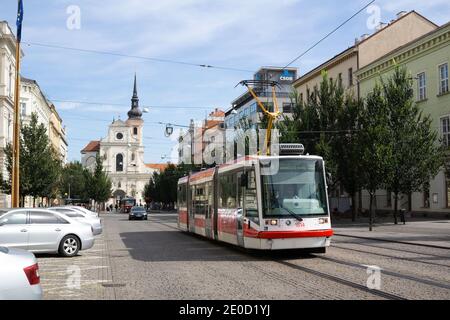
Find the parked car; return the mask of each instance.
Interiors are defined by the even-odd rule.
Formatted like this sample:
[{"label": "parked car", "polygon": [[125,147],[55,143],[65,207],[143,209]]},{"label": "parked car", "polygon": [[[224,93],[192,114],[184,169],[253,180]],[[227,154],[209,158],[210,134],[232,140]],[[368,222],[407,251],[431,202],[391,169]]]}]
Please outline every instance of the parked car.
[{"label": "parked car", "polygon": [[129,213],[129,220],[139,219],[144,220],[148,220],[148,216],[145,207],[141,207],[135,206],[136,207],[132,207]]},{"label": "parked car", "polygon": [[93,227],[93,234],[96,235],[100,235],[102,232],[103,227],[102,229],[101,219],[93,216],[80,210],[70,207],[50,207],[49,210],[58,212],[64,215],[73,219],[81,222],[85,222],[89,224]]},{"label": "parked car", "polygon": [[43,292],[40,283],[39,268],[35,256],[30,252],[23,250],[0,247],[0,300],[41,300]]},{"label": "parked car", "polygon": [[68,206],[66,207],[71,208],[85,213],[93,217],[97,218],[99,216],[97,212],[94,212],[83,207],[77,206]]},{"label": "parked car", "polygon": [[68,257],[73,257],[81,250],[86,250],[91,248],[94,243],[93,227],[85,222],[80,222],[54,211],[43,209],[24,209],[14,209],[0,216],[0,245],[11,248],[24,249],[36,253],[58,253],[63,256]]}]

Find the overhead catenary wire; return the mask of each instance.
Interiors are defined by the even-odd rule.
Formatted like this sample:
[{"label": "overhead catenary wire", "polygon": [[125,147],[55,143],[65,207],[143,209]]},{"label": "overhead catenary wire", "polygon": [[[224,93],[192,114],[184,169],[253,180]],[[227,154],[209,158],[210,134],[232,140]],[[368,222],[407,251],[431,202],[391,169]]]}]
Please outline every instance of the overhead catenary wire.
[{"label": "overhead catenary wire", "polygon": [[375,2],[375,0],[372,0],[362,8],[355,13],[350,17],[347,19],[337,27],[323,37],[318,41],[311,46],[286,65],[283,69],[287,68],[304,56],[333,34],[358,15],[367,8]]},{"label": "overhead catenary wire", "polygon": [[53,44],[33,42],[28,42],[24,41],[21,43],[31,46],[43,47],[48,48],[81,52],[93,54],[104,55],[116,56],[120,57],[137,59],[156,62],[159,63],[166,63],[198,67],[206,69],[218,69],[227,71],[244,72],[248,73],[248,72],[252,73],[255,71],[239,68],[221,66],[206,64],[193,63],[184,61],[169,59],[152,57],[133,55],[125,54],[123,53],[106,51],[81,48],[71,47],[57,44]]}]

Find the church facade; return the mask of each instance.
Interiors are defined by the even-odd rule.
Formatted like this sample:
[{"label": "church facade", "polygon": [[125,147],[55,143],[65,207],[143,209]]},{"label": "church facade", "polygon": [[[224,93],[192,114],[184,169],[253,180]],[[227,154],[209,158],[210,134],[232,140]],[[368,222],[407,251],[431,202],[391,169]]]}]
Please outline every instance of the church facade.
[{"label": "church facade", "polygon": [[128,112],[128,119],[125,121],[119,119],[112,122],[109,126],[107,136],[99,141],[92,141],[81,151],[82,157],[82,164],[89,169],[93,170],[95,166],[97,153],[103,160],[103,166],[105,170],[112,182],[112,197],[108,203],[113,205],[123,198],[128,197],[132,197],[136,199],[138,205],[146,203],[143,194],[145,186],[149,181],[152,175],[155,170],[153,165],[145,164],[144,159],[143,129],[144,121],[142,118],[142,112],[139,107],[139,99],[137,94],[136,77],[135,75],[131,109]]}]

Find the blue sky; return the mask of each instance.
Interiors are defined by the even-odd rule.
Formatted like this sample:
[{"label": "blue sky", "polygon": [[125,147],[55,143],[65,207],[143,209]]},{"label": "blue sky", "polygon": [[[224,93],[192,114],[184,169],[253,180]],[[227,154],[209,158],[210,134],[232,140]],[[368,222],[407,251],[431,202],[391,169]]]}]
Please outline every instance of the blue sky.
[{"label": "blue sky", "polygon": [[[24,17],[23,42],[47,44],[183,61],[256,71],[261,66],[273,65],[283,66],[366,4],[368,0],[337,1],[327,0],[314,1],[306,0],[167,0],[48,0],[42,1],[24,0]],[[130,105],[134,72],[137,72],[140,105],[152,106],[150,113],[145,115],[145,162],[164,162],[170,159],[174,142],[164,136],[164,127],[156,122],[168,122],[187,125],[191,118],[201,120],[216,107],[228,109],[231,101],[242,93],[242,88],[233,88],[240,80],[252,78],[252,72],[208,69],[176,64],[160,63],[132,58],[76,52],[30,45],[23,48],[25,55],[22,66],[22,75],[37,80],[49,99],[54,101],[67,129],[70,161],[80,160],[80,151],[88,142],[105,136],[108,124],[115,118],[125,119]],[[368,12],[363,12],[332,36],[294,64],[301,75],[354,43],[354,38],[373,31],[367,28]],[[374,3],[381,9],[381,20],[385,22],[392,20],[397,12],[415,10],[439,25],[449,21],[450,4],[448,0],[415,1],[411,0],[379,0]],[[16,0],[0,0],[0,20],[7,20],[15,31]],[[67,26],[67,8],[72,5],[79,6],[81,15],[80,29],[70,30]],[[101,105],[63,102],[57,100],[99,102]]]}]

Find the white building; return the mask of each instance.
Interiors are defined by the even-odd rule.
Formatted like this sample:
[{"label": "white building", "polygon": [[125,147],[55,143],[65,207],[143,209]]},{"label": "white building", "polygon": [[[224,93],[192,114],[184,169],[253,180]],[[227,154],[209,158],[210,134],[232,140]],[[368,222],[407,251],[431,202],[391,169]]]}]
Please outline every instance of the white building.
[{"label": "white building", "polygon": [[149,181],[155,169],[150,165],[144,163],[143,126],[142,112],[139,107],[139,100],[137,95],[136,82],[135,76],[131,109],[128,113],[128,117],[127,121],[115,120],[109,125],[107,136],[99,141],[92,141],[81,151],[82,157],[82,165],[92,170],[95,168],[95,164],[97,153],[103,158],[103,166],[112,182],[112,197],[109,202],[114,204],[119,200],[125,197],[132,197],[136,199],[138,204],[144,204],[145,202],[143,195],[144,188]]},{"label": "white building", "polygon": [[[12,143],[13,134],[14,106],[15,77],[16,63],[15,54],[16,56],[16,39],[11,29],[6,21],[0,21],[0,168],[3,178],[6,179],[8,175],[5,164],[5,158],[4,149],[8,143]],[[10,205],[10,195],[0,194],[0,207],[6,207]]]}]

